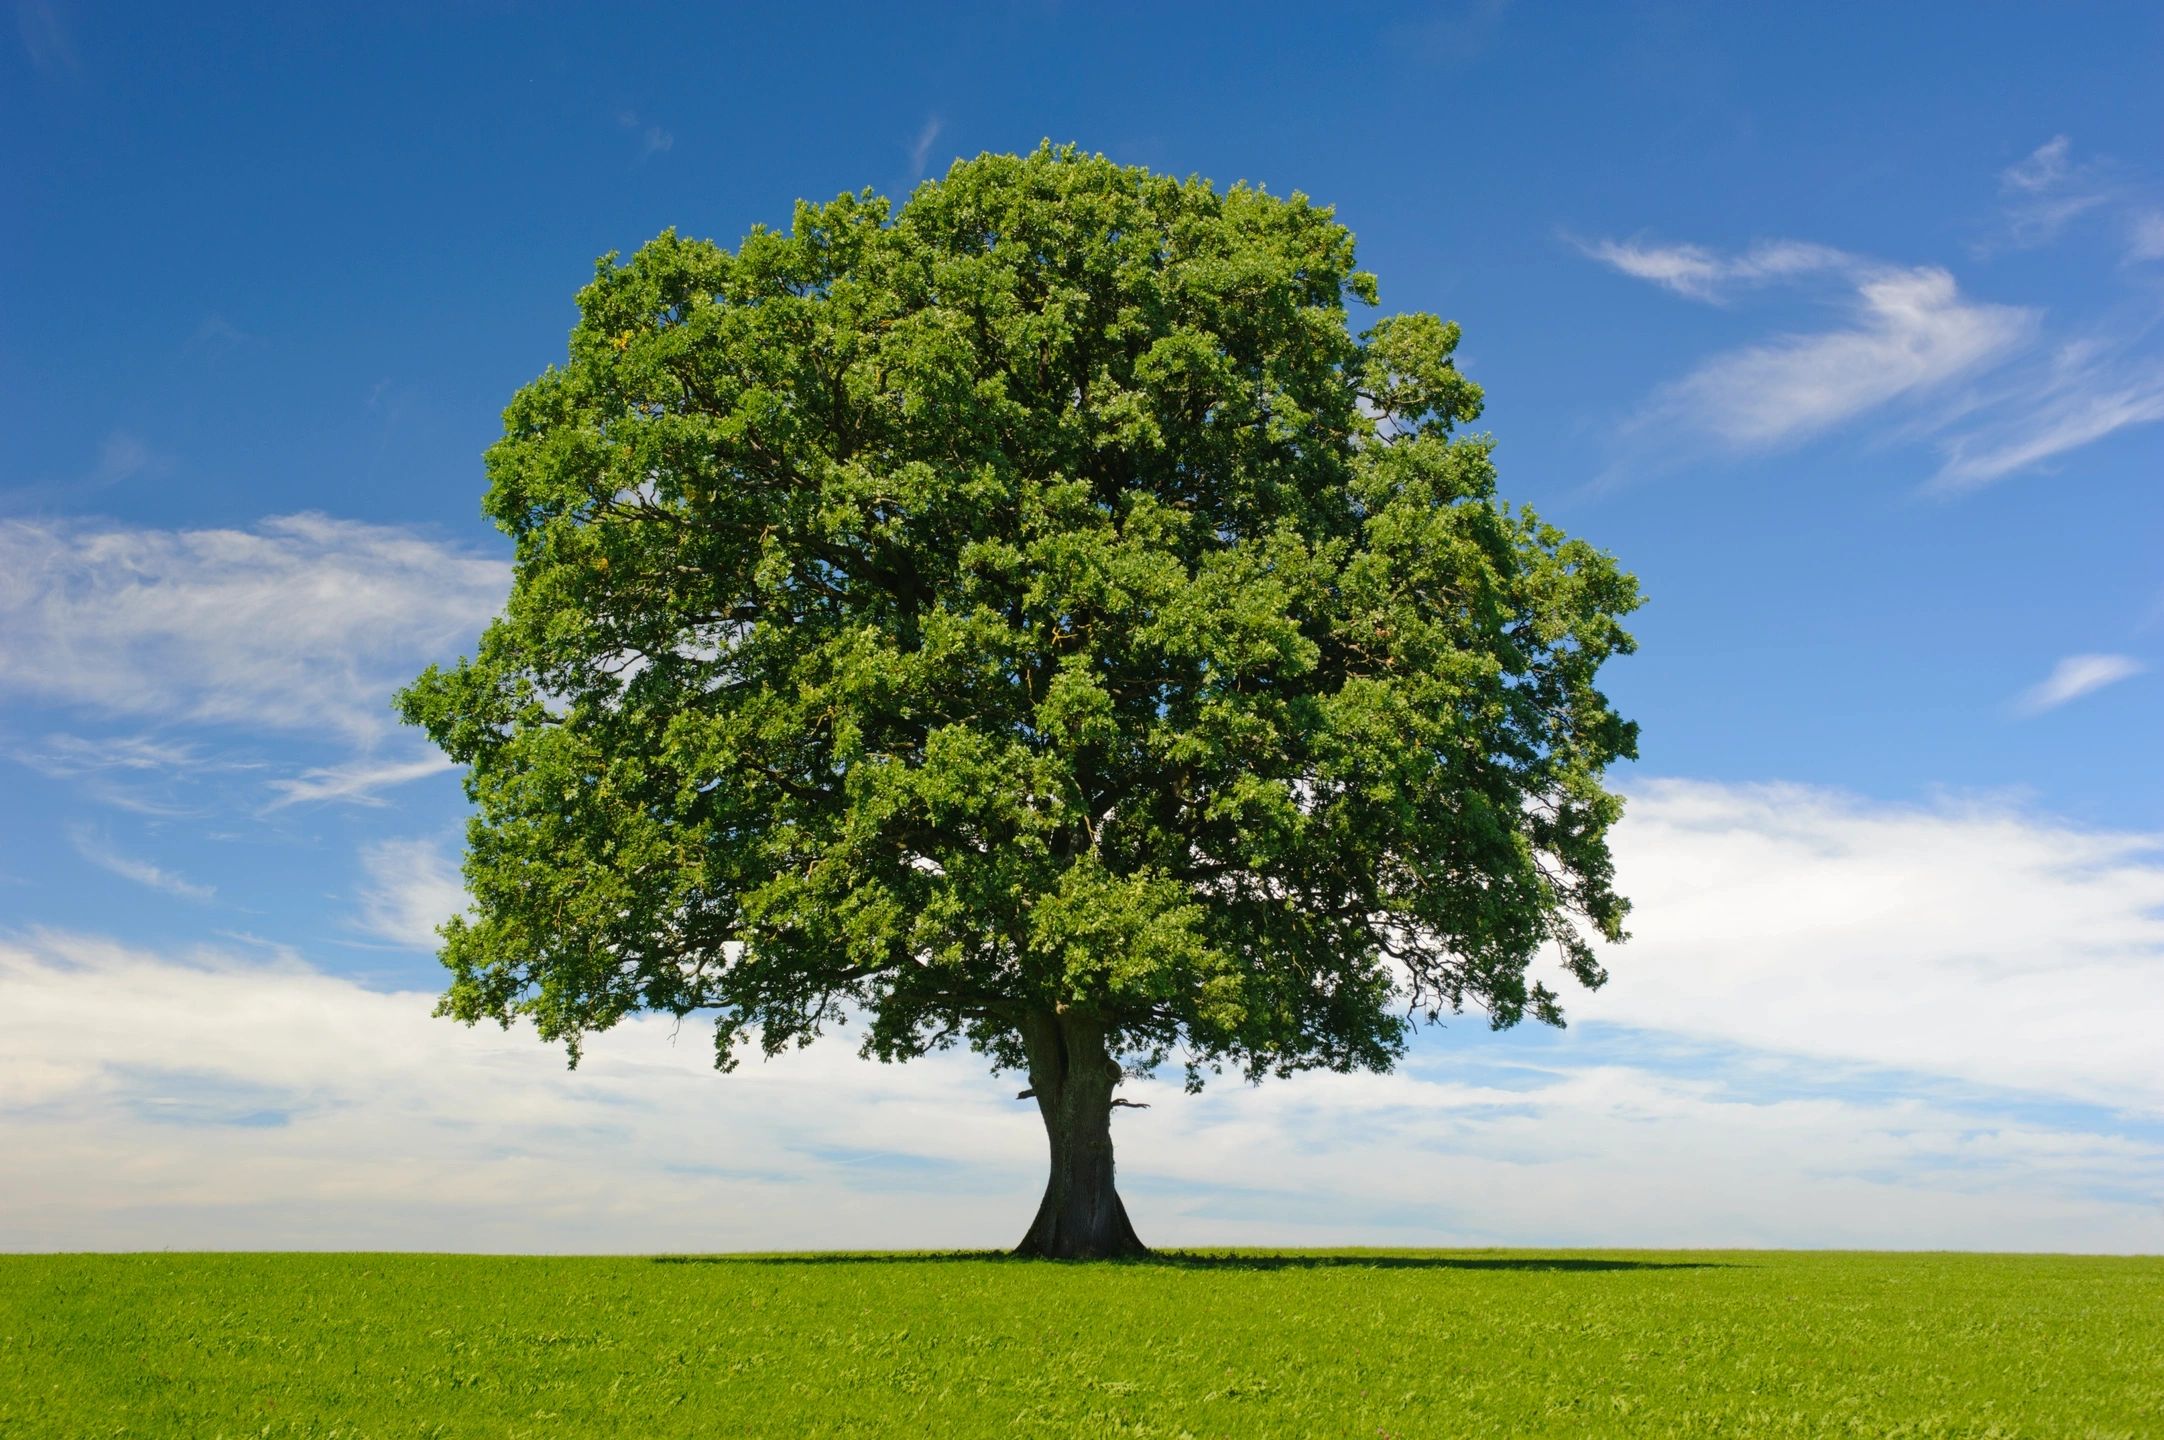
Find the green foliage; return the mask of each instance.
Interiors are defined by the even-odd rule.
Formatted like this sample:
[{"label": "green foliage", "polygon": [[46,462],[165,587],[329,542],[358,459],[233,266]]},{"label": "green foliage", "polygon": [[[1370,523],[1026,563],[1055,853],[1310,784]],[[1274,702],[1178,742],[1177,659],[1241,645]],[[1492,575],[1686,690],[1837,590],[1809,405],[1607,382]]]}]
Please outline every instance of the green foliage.
[{"label": "green foliage", "polygon": [[472,660],[421,676],[400,705],[468,770],[470,917],[446,928],[447,1013],[468,1021],[526,1016],[568,1046],[636,1010],[715,1014],[723,1067],[754,1036],[770,1054],[855,1011],[872,1055],[897,1060],[961,1040],[1014,1067],[1025,1016],[1072,1012],[1100,1021],[1130,1069],[1180,1056],[1188,1074],[1389,1066],[1411,1015],[1481,1007],[1498,1026],[1562,1015],[1526,967],[1547,946],[1588,986],[1603,980],[1589,940],[1623,936],[1606,839],[1620,808],[1599,777],[1636,739],[1593,684],[1638,594],[1607,556],[1497,499],[1489,440],[1456,431],[1480,413],[1481,391],[1453,367],[1456,326],[1407,314],[1352,332],[1346,306],[1376,301],[1347,230],[1308,199],[1173,179],[1053,147],[961,163],[896,207],[869,193],[798,207],[788,233],[757,229],[733,252],[666,233],[582,290],[568,360],[518,393],[488,459],[488,513],[517,541],[514,593]]},{"label": "green foliage", "polygon": [[0,1256],[0,1434],[27,1439],[89,1436],[300,1437],[839,1436],[1416,1437],[1616,1436],[2153,1437],[2164,1408],[2164,1261],[2155,1258],[1715,1252],[1537,1254],[1482,1251],[1068,1265],[960,1257],[816,1257],[661,1264],[648,1259],[347,1255]]}]

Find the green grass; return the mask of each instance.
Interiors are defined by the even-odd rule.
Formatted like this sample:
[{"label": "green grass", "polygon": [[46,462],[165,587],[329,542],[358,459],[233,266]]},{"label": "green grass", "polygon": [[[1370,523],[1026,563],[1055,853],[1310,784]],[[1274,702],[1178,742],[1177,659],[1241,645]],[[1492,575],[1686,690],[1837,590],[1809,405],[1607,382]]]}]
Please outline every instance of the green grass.
[{"label": "green grass", "polygon": [[1097,1266],[1018,1262],[979,1256],[734,1257],[715,1259],[531,1258],[377,1255],[0,1256],[0,1436],[899,1436],[1407,1437],[1557,1435],[2164,1436],[2164,1259],[1806,1253],[1486,1252],[1259,1254]]}]

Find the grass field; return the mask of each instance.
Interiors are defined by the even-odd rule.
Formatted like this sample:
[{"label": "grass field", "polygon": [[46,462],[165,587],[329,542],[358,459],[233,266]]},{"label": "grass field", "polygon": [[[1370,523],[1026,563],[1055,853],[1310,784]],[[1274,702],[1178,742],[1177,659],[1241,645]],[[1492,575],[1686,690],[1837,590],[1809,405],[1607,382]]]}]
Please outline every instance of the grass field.
[{"label": "grass field", "polygon": [[1067,1266],[976,1256],[833,1256],[628,1259],[357,1255],[0,1256],[0,1436],[820,1436],[1434,1437],[1527,1435],[2164,1436],[2164,1259],[1740,1252],[1338,1252]]}]

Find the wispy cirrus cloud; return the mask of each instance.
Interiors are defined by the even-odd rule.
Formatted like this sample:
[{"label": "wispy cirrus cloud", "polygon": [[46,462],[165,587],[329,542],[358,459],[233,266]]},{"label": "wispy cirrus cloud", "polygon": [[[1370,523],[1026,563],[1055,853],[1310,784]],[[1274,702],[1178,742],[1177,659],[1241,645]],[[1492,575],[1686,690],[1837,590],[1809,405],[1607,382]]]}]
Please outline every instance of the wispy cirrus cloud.
[{"label": "wispy cirrus cloud", "polygon": [[198,902],[207,902],[215,897],[214,887],[193,883],[172,871],[149,861],[123,854],[114,848],[104,836],[88,826],[70,827],[70,840],[78,854],[91,863],[132,882],[169,895]]},{"label": "wispy cirrus cloud", "polygon": [[[1964,293],[1951,271],[1936,265],[1901,266],[1806,242],[1770,241],[1730,255],[1695,245],[1638,241],[1579,243],[1580,251],[1613,269],[1691,299],[1720,304],[1775,285],[1832,286],[1846,321],[1832,328],[1781,334],[1715,353],[1655,391],[1639,430],[1653,426],[1732,453],[1770,452],[1855,424],[1875,425],[1880,435],[1931,443],[1941,460],[1924,488],[1946,493],[1969,490],[2044,466],[2120,431],[2164,421],[2164,366],[2143,332],[2112,338],[2101,332],[2052,339],[2041,308],[1978,299]],[[2031,183],[2048,185],[2052,155],[2037,162]],[[2164,222],[2156,241],[2164,254]]]},{"label": "wispy cirrus cloud", "polygon": [[2030,370],[2008,383],[2001,403],[1983,411],[1963,429],[1939,442],[1944,459],[1931,487],[1948,493],[1972,489],[2036,468],[2121,431],[2164,421],[2164,361],[2092,361]]},{"label": "wispy cirrus cloud", "polygon": [[2097,211],[2113,199],[2112,190],[2093,165],[2076,165],[2071,156],[2071,139],[2063,134],[2054,137],[2000,173],[2000,189],[2005,202],[2009,238],[2017,248],[2035,248],[2055,242],[2071,222],[2086,213]]},{"label": "wispy cirrus cloud", "polygon": [[[1654,392],[1647,421],[1732,452],[1771,451],[1855,422],[1878,426],[1879,436],[1929,442],[1941,459],[1925,488],[1945,493],[1968,490],[2044,466],[2118,432],[2164,420],[2164,366],[2142,325],[2094,323],[2084,331],[2048,326],[2043,308],[1971,297],[1946,266],[1897,264],[1814,242],[1773,238],[1736,252],[1639,238],[1572,242],[1583,254],[1621,273],[1695,300],[1724,305],[1777,286],[1807,287],[1822,299],[1830,293],[1847,318],[1838,327],[1780,334],[1718,352]],[[2123,229],[2127,263],[2164,258],[2164,210],[2104,161],[2078,161],[2070,138],[2060,134],[1999,173],[2004,244],[2027,249],[2057,242],[2084,216],[2116,216]]]},{"label": "wispy cirrus cloud", "polygon": [[932,149],[944,127],[944,121],[935,115],[929,117],[910,147],[911,170],[909,175],[913,181],[925,177]]},{"label": "wispy cirrus cloud", "polygon": [[1824,271],[1849,269],[1856,264],[1854,258],[1830,247],[1795,241],[1766,241],[1741,254],[1725,256],[1697,245],[1603,240],[1576,243],[1581,252],[1627,275],[1654,283],[1686,297],[1719,303],[1737,289]]},{"label": "wispy cirrus cloud", "polygon": [[384,804],[380,791],[456,769],[452,761],[437,753],[396,761],[358,760],[337,765],[311,768],[296,776],[270,780],[269,785],[278,797],[263,809],[267,813],[298,804],[336,801],[369,806]]},{"label": "wispy cirrus cloud", "polygon": [[198,743],[149,734],[82,735],[52,732],[32,742],[10,748],[8,757],[47,779],[78,782],[83,794],[100,803],[139,814],[174,817],[204,813],[207,792],[237,773],[261,769],[261,762],[210,749]]},{"label": "wispy cirrus cloud", "polygon": [[508,565],[405,529],[304,514],[270,518],[249,529],[172,530],[60,521],[0,521],[0,679],[14,692],[111,712],[368,743],[392,728],[388,696],[424,664],[470,644],[508,590]]},{"label": "wispy cirrus cloud", "polygon": [[39,743],[13,751],[16,760],[50,779],[69,779],[115,772],[145,773],[200,767],[206,763],[200,747],[190,743],[167,740],[148,735],[130,735],[95,738],[63,733],[47,734]]},{"label": "wispy cirrus cloud", "polygon": [[2045,679],[2022,694],[2014,705],[2018,714],[2033,715],[2052,710],[2099,690],[2142,673],[2146,667],[2133,657],[2120,654],[2078,654],[2062,658]]},{"label": "wispy cirrus cloud", "polygon": [[1841,423],[1926,392],[2005,360],[2035,334],[2038,312],[2025,308],[1977,301],[1962,295],[1951,273],[1936,267],[1894,268],[1852,262],[1844,267],[1854,287],[1847,324],[1833,330],[1785,335],[1715,355],[1663,390],[1658,405],[1663,416],[1684,422],[1737,449],[1770,449],[1819,434]]},{"label": "wispy cirrus cloud", "polygon": [[424,839],[407,838],[380,840],[365,847],[360,858],[365,879],[358,922],[364,930],[382,939],[418,950],[434,952],[440,943],[436,930],[445,920],[466,910],[467,898],[456,863],[438,843]]},{"label": "wispy cirrus cloud", "polygon": [[2164,258],[2164,199],[2153,176],[2103,157],[2076,158],[2071,137],[2058,134],[2000,173],[2001,235],[1975,248],[1984,256],[2000,248],[2031,250],[2053,245],[2084,227],[2116,237],[2124,264],[2140,264]]}]

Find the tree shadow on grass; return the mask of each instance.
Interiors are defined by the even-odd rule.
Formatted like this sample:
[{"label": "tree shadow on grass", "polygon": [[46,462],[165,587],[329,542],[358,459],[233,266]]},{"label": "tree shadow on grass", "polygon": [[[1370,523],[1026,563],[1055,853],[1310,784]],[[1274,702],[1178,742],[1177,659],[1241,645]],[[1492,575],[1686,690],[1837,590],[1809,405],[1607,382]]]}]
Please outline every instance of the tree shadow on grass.
[{"label": "tree shadow on grass", "polygon": [[1341,1253],[1265,1255],[1240,1253],[1204,1254],[1168,1252],[1148,1257],[1139,1263],[1203,1270],[1265,1271],[1316,1268],[1433,1269],[1488,1271],[1579,1272],[1653,1271],[1731,1268],[1730,1262],[1695,1260],[1644,1260],[1603,1257],[1536,1255],[1473,1256],[1388,1253]]},{"label": "tree shadow on grass", "polygon": [[842,1252],[650,1257],[653,1264],[806,1266],[956,1263],[1001,1263],[1021,1266],[1091,1264],[1108,1266],[1239,1272],[1342,1268],[1589,1273],[1740,1268],[1741,1262],[1722,1260],[1662,1260],[1538,1254],[1483,1256],[1379,1252],[1335,1252],[1282,1254],[1161,1251],[1144,1256],[1092,1262],[1055,1261],[1018,1257],[1004,1251],[958,1251],[950,1252]]}]

